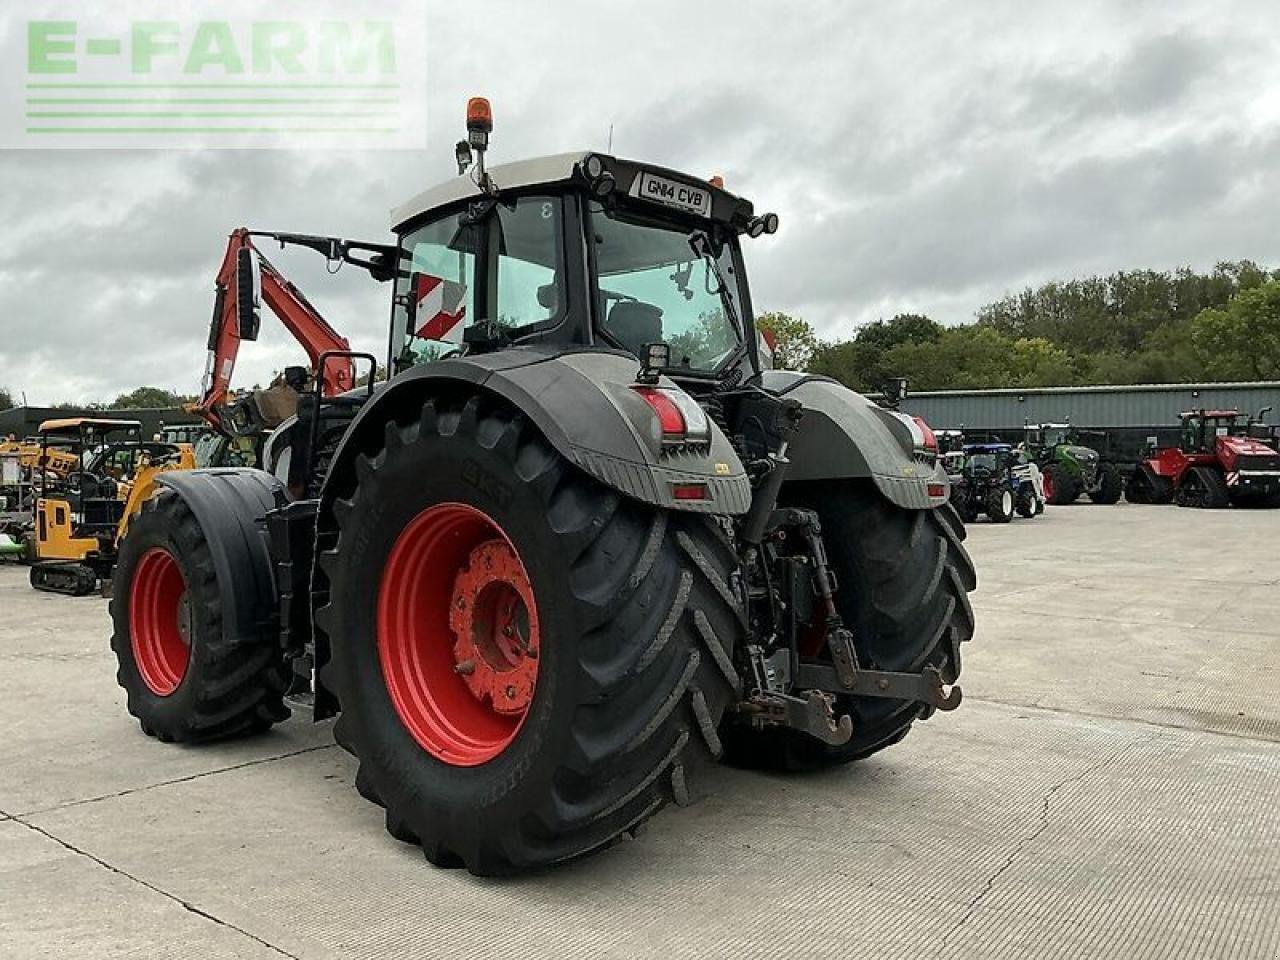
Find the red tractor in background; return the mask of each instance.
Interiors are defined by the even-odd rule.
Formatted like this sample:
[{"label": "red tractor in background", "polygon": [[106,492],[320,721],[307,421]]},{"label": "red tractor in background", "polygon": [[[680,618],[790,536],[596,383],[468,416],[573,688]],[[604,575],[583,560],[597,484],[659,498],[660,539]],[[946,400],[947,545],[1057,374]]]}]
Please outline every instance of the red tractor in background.
[{"label": "red tractor in background", "polygon": [[1150,457],[1135,469],[1126,486],[1126,498],[1133,503],[1177,503],[1180,507],[1223,508],[1231,505],[1280,506],[1280,451],[1262,440],[1271,438],[1263,419],[1270,408],[1266,408],[1255,418],[1246,418],[1237,410],[1199,410],[1181,413],[1181,439],[1178,447],[1154,449]]}]

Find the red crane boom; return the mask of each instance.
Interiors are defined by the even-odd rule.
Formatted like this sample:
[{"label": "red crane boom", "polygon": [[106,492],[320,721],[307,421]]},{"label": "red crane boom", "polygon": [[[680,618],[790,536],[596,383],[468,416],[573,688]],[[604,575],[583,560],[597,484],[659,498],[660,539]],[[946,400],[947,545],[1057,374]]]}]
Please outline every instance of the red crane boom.
[{"label": "red crane boom", "polygon": [[[209,353],[200,400],[191,409],[220,431],[226,432],[220,411],[226,403],[240,345],[243,340],[257,340],[258,329],[252,257],[256,259],[261,298],[303,348],[308,357],[313,376],[320,379],[324,396],[333,396],[354,388],[355,377],[349,342],[330,325],[305,297],[254,245],[251,231],[242,227],[232,232],[215,283],[215,304],[208,344]],[[323,370],[319,369],[322,355],[337,351],[340,355],[326,358]]]}]

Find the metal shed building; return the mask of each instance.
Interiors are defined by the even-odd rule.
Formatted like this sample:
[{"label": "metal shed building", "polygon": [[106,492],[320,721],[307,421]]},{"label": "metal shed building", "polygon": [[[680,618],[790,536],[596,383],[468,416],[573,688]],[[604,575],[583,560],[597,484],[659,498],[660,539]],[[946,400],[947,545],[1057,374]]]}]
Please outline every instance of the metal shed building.
[{"label": "metal shed building", "polygon": [[1264,418],[1271,424],[1280,423],[1280,381],[1228,383],[1124,385],[921,392],[908,395],[901,404],[902,411],[923,417],[932,427],[963,429],[969,436],[989,435],[1016,441],[1026,423],[1067,421],[1083,430],[1099,430],[1105,433],[1102,451],[1118,461],[1136,462],[1153,437],[1162,445],[1176,443],[1180,412],[1193,409],[1210,408],[1236,409],[1255,416],[1268,405],[1274,409]]}]

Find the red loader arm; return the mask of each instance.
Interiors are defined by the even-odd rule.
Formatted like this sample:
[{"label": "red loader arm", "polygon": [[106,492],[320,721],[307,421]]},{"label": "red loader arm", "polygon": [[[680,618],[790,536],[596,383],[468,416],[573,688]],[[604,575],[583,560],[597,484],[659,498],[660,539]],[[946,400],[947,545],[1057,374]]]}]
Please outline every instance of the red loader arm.
[{"label": "red loader arm", "polygon": [[209,351],[200,400],[191,409],[218,430],[225,432],[220,411],[226,402],[241,340],[257,340],[259,322],[256,309],[254,257],[257,261],[261,298],[305,350],[314,376],[321,380],[324,396],[334,396],[354,387],[354,362],[350,356],[329,357],[325,362],[325,370],[318,370],[321,356],[326,352],[351,350],[348,341],[335,331],[294,285],[279,272],[254,245],[250,231],[240,227],[230,235],[226,252],[215,282],[215,303],[208,344]]}]

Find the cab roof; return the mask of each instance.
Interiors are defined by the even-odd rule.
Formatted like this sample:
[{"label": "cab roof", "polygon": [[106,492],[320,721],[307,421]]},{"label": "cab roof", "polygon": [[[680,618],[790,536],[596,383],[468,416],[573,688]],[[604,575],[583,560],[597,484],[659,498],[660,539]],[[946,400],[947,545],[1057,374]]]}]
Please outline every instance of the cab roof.
[{"label": "cab roof", "polygon": [[81,428],[90,428],[103,432],[125,429],[141,430],[142,425],[140,421],[134,420],[120,420],[85,417],[55,419],[44,421],[39,428],[40,434],[77,434]]},{"label": "cab roof", "polygon": [[[697,184],[717,198],[713,203],[716,207],[725,202],[734,214],[749,217],[753,212],[751,204],[722,186],[658,164],[629,160],[594,151],[583,150],[526,159],[487,168],[488,175],[499,191],[520,189],[562,183],[573,178],[581,162],[595,152],[616,172],[623,170],[642,170],[657,175]],[[461,175],[425,190],[391,211],[391,225],[394,232],[398,230],[421,215],[456,202],[484,196],[470,175]]]},{"label": "cab roof", "polygon": [[[563,181],[571,177],[577,165],[591,151],[578,151],[534,158],[488,167],[488,172],[498,189],[518,189]],[[460,200],[483,196],[469,175],[461,175],[423,191],[391,211],[391,226],[395,229],[424,213]]]}]

